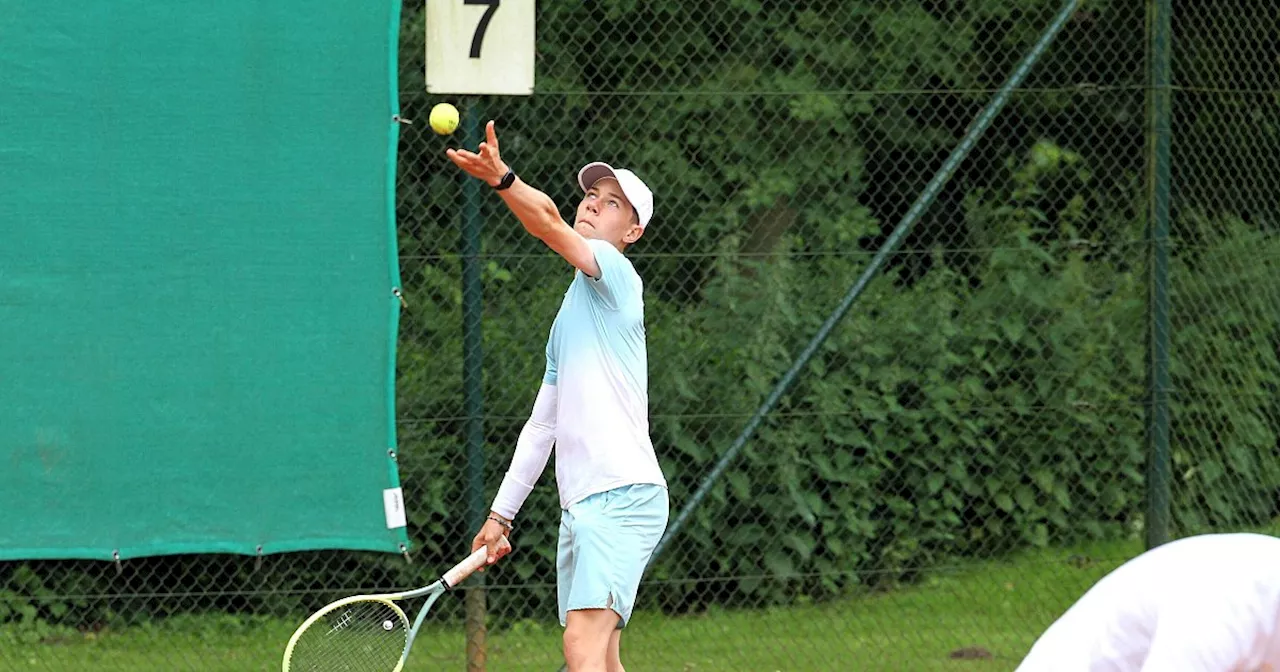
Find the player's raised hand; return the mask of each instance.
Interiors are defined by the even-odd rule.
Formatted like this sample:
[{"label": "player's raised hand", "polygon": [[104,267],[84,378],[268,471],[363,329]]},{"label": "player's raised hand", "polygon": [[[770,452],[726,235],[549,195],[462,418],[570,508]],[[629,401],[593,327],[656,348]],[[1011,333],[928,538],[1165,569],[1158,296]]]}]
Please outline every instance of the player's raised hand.
[{"label": "player's raised hand", "polygon": [[475,153],[464,149],[455,149],[451,148],[446,151],[447,156],[457,165],[468,174],[493,186],[498,184],[508,171],[507,165],[501,160],[498,141],[496,135],[494,121],[490,120],[486,125],[486,140],[480,143]]}]

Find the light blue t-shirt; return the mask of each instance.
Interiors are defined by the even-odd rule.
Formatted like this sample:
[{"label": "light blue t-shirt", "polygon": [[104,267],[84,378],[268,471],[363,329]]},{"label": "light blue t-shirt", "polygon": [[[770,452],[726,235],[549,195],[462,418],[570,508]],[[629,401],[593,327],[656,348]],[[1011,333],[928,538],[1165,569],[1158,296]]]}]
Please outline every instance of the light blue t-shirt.
[{"label": "light blue t-shirt", "polygon": [[587,240],[602,274],[595,280],[578,270],[565,295],[547,341],[544,383],[558,388],[555,437],[556,476],[564,509],[589,495],[625,485],[640,483],[666,485],[649,437],[646,340],[644,324],[643,283],[628,258],[605,241]]}]

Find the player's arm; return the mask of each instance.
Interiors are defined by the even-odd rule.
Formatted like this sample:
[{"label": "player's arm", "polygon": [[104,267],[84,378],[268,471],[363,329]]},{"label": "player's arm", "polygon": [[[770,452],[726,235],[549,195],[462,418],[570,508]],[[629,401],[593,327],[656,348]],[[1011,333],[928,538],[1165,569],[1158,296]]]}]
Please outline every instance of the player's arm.
[{"label": "player's arm", "polygon": [[522,223],[527,231],[538,238],[572,265],[592,278],[599,278],[601,274],[594,254],[584,238],[563,221],[556,206],[549,196],[517,178],[510,188],[499,192],[504,201]]},{"label": "player's arm", "polygon": [[[585,239],[563,220],[555,204],[550,197],[517,178],[513,186],[498,192],[508,207],[528,232],[541,240],[571,264],[591,277],[600,278],[600,270],[593,253]],[[486,141],[480,144],[476,153],[465,150],[448,149],[446,153],[451,160],[471,176],[484,181],[492,187],[498,185],[510,169],[501,159],[493,120],[486,124]]]},{"label": "player's arm", "polygon": [[512,522],[546,467],[554,441],[557,398],[556,386],[544,382],[539,391],[532,411],[521,432],[508,470],[493,502],[490,515],[473,541],[472,551],[484,546],[489,546],[489,563],[493,562],[510,550],[510,546],[503,547],[503,537],[509,533]]}]

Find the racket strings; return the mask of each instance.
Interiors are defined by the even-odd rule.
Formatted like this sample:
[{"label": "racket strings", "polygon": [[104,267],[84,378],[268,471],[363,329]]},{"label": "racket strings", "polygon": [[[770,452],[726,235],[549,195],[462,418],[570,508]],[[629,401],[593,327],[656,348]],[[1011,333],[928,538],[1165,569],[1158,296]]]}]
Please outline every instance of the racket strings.
[{"label": "racket strings", "polygon": [[313,623],[299,636],[290,658],[289,670],[301,672],[376,672],[393,670],[400,659],[408,640],[408,626],[401,612],[384,602],[370,600],[349,603],[327,613]]}]

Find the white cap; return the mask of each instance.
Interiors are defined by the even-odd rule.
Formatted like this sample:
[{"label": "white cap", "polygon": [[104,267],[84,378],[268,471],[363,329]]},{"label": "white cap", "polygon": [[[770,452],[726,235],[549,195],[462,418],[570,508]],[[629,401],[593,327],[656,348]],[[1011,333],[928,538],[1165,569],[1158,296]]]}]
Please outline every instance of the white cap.
[{"label": "white cap", "polygon": [[628,169],[616,169],[602,162],[593,162],[583,167],[578,173],[578,182],[585,194],[601,178],[614,177],[619,183],[622,191],[637,213],[641,227],[646,229],[653,212],[653,194],[643,181]]}]

